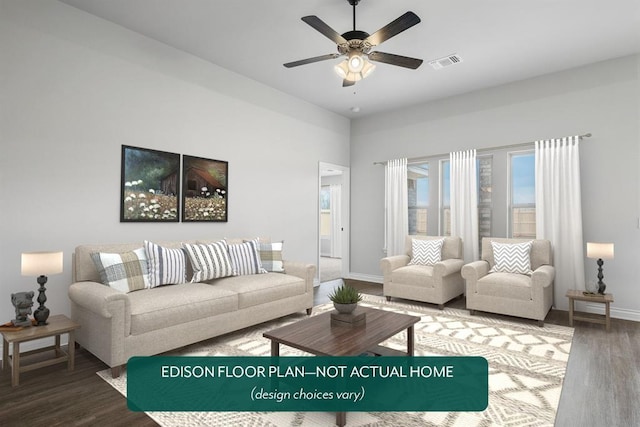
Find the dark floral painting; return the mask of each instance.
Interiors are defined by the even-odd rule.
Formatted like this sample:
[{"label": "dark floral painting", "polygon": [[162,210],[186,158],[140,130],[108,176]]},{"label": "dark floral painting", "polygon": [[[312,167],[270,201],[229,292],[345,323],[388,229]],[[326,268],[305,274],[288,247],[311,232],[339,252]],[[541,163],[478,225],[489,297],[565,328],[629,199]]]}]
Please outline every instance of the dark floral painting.
[{"label": "dark floral painting", "polygon": [[179,198],[180,158],[179,154],[123,145],[122,150],[121,175],[121,203],[120,222],[178,222]]},{"label": "dark floral painting", "polygon": [[228,162],[184,155],[183,159],[182,200],[182,221],[187,222],[199,221],[204,222],[227,222],[228,218]]}]

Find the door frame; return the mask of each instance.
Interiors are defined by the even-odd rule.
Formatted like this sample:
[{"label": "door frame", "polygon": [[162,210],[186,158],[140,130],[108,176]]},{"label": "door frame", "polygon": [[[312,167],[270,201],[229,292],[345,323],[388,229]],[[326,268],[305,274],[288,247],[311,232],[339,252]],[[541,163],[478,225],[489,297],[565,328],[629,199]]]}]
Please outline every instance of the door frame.
[{"label": "door frame", "polygon": [[320,282],[321,241],[320,230],[320,193],[322,185],[322,180],[323,172],[328,170],[341,172],[341,187],[342,233],[342,243],[341,247],[342,261],[342,278],[349,278],[350,272],[350,168],[345,166],[323,162],[319,162],[318,172],[317,205],[317,264],[318,268],[316,281],[319,286]]}]

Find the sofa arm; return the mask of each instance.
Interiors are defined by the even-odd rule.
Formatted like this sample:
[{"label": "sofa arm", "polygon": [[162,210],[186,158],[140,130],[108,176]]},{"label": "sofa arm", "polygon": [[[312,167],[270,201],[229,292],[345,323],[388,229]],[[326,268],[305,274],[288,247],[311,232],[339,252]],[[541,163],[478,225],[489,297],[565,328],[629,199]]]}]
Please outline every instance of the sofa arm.
[{"label": "sofa arm", "polygon": [[69,298],[76,304],[102,317],[111,318],[114,313],[113,306],[119,302],[123,302],[125,309],[125,315],[127,318],[130,314],[130,303],[127,295],[102,284],[95,282],[85,281],[73,283],[69,288],[68,293]]},{"label": "sofa arm", "polygon": [[537,286],[546,287],[551,285],[555,277],[555,267],[548,265],[542,265],[532,273],[532,282],[533,286]]},{"label": "sofa arm", "polygon": [[409,256],[405,255],[397,255],[395,256],[388,257],[381,259],[380,263],[380,267],[382,271],[385,278],[393,271],[398,268],[408,265],[410,260]]},{"label": "sofa arm", "polygon": [[479,261],[475,261],[465,265],[462,267],[461,274],[464,279],[475,282],[489,273],[489,262],[481,260]]},{"label": "sofa arm", "polygon": [[443,277],[447,276],[451,274],[460,272],[464,265],[464,261],[460,259],[447,259],[441,261],[434,264],[434,275],[438,277]]},{"label": "sofa arm", "polygon": [[307,291],[313,291],[313,284],[317,269],[315,265],[299,262],[289,261],[283,260],[283,264],[285,273],[291,275],[301,278],[305,280],[305,287]]}]

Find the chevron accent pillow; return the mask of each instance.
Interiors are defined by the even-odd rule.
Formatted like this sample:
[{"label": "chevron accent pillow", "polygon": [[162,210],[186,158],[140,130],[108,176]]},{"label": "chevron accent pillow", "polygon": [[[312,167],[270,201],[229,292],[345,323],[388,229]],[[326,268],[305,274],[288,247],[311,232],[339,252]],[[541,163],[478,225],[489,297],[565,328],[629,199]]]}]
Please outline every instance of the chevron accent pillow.
[{"label": "chevron accent pillow", "polygon": [[200,282],[216,278],[227,277],[233,275],[233,270],[227,243],[223,240],[209,244],[183,244],[184,248],[187,252],[193,268],[193,274],[192,283]]},{"label": "chevron accent pillow", "polygon": [[408,265],[420,265],[431,266],[441,261],[441,255],[444,239],[423,240],[419,239],[412,239],[412,257]]},{"label": "chevron accent pillow", "polygon": [[493,250],[494,260],[494,265],[489,273],[500,272],[530,275],[534,272],[531,270],[530,255],[533,241],[518,243],[500,243],[491,241]]}]

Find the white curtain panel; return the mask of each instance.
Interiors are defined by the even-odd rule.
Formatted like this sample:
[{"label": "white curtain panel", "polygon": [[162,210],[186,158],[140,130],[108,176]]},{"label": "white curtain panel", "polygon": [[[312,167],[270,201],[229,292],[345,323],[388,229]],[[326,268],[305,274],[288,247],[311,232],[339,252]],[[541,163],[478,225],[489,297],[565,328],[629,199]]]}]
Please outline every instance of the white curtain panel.
[{"label": "white curtain panel", "polygon": [[564,297],[568,289],[585,289],[583,246],[579,152],[579,136],[535,142],[536,215],[536,238],[550,240],[553,249],[556,274],[554,286],[554,297],[559,309],[569,309]]},{"label": "white curtain panel", "polygon": [[465,263],[479,259],[478,220],[477,182],[476,161],[476,150],[471,150],[450,153],[450,197],[451,219],[451,235],[461,237],[463,242]]},{"label": "white curtain panel", "polygon": [[341,258],[342,236],[342,209],[341,202],[342,194],[341,189],[341,184],[330,184],[331,225],[330,256],[334,258]]},{"label": "white curtain panel", "polygon": [[405,239],[408,234],[408,201],[407,178],[407,158],[388,161],[385,170],[385,250],[387,256],[401,255],[405,253]]}]

